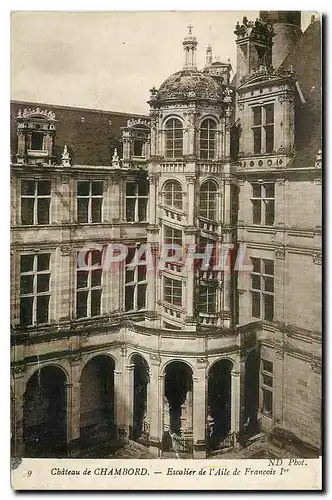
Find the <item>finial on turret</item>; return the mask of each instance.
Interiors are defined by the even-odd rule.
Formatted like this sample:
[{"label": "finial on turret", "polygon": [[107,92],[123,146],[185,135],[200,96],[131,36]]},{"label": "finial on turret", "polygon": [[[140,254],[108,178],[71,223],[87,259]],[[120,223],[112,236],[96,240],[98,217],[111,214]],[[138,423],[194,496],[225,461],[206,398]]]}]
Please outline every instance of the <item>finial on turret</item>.
[{"label": "finial on turret", "polygon": [[210,42],[206,50],[206,65],[211,65],[212,63],[212,48]]},{"label": "finial on turret", "polygon": [[195,37],[192,33],[193,26],[189,23],[188,26],[188,35],[184,38],[183,43],[184,50],[185,52],[185,56],[184,69],[191,69],[196,70],[196,53],[197,41]]}]

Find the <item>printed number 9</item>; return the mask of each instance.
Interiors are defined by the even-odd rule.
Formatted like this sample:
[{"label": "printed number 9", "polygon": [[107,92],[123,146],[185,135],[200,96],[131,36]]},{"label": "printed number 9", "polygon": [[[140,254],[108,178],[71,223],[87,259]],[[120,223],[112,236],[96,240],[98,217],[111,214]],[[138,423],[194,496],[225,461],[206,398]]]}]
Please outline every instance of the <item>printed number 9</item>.
[{"label": "printed number 9", "polygon": [[30,469],[28,472],[28,476],[29,478],[32,474],[32,472]]}]

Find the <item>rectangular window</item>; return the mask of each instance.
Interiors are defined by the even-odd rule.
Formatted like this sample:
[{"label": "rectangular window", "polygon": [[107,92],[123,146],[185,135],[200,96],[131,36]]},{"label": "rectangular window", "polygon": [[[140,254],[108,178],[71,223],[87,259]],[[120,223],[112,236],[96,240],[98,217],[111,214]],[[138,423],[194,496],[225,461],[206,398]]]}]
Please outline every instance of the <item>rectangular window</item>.
[{"label": "rectangular window", "polygon": [[252,317],[273,321],[274,317],[274,261],[272,260],[250,257],[253,265],[253,270],[251,274],[251,286],[252,308]]},{"label": "rectangular window", "polygon": [[144,180],[132,181],[126,181],[126,222],[147,222],[147,213],[148,193],[149,189],[148,182],[145,178]]},{"label": "rectangular window", "polygon": [[165,276],[164,279],[164,301],[182,308],[182,281],[169,278]]},{"label": "rectangular window", "polygon": [[36,324],[49,323],[50,280],[50,253],[36,254],[21,255],[20,262],[20,321],[21,325],[27,326]]},{"label": "rectangular window", "polygon": [[215,314],[216,312],[217,287],[214,285],[205,284],[200,286],[199,295],[199,312],[207,314]]},{"label": "rectangular window", "polygon": [[177,255],[180,255],[180,248],[181,250],[181,257],[177,260],[166,262],[166,266],[168,267],[173,265],[180,266],[182,265],[182,231],[177,229],[172,228],[164,225],[164,235],[165,253],[167,252],[166,257],[170,258]]},{"label": "rectangular window", "polygon": [[272,417],[273,409],[273,393],[272,391],[265,388],[263,388],[262,391],[262,413],[268,417]]},{"label": "rectangular window", "polygon": [[128,249],[125,268],[125,311],[138,311],[146,308],[147,277],[147,268],[145,262],[145,254],[143,254],[138,261],[138,255],[139,247],[133,247]]},{"label": "rectangular window", "polygon": [[99,316],[101,313],[102,281],[102,252],[95,250],[86,252],[85,267],[79,267],[79,263],[77,261],[76,284],[76,317],[78,318]]},{"label": "rectangular window", "polygon": [[269,373],[273,373],[273,363],[270,361],[263,359],[262,360],[262,370]]},{"label": "rectangular window", "polygon": [[262,413],[269,417],[272,417],[273,411],[273,385],[274,387],[273,378],[273,362],[263,359],[261,361],[261,377],[262,399]]},{"label": "rectangular window", "polygon": [[102,221],[103,188],[103,181],[77,181],[77,217],[78,223],[97,223]]},{"label": "rectangular window", "polygon": [[270,183],[261,183],[263,184],[253,183],[251,184],[252,188],[252,195],[251,199],[252,205],[252,214],[253,224],[265,226],[273,226],[275,218],[275,186],[272,182]]},{"label": "rectangular window", "polygon": [[264,106],[258,106],[252,107],[252,126],[254,149],[254,154],[272,153],[274,149],[274,104],[268,104]]},{"label": "rectangular window", "polygon": [[42,225],[50,223],[51,184],[51,180],[35,180],[21,179],[21,221],[22,225]]}]

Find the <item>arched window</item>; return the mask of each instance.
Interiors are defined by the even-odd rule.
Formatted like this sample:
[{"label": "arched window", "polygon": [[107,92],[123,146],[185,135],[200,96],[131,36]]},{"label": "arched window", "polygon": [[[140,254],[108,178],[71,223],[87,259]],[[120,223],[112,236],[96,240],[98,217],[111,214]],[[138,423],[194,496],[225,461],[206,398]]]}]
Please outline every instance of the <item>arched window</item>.
[{"label": "arched window", "polygon": [[170,180],[165,183],[163,190],[163,198],[165,205],[176,208],[182,210],[182,188],[180,182]]},{"label": "arched window", "polygon": [[182,124],[180,120],[175,118],[172,118],[167,121],[165,125],[165,134],[166,146],[165,150],[166,158],[177,158],[183,156],[183,129]]},{"label": "arched window", "polygon": [[205,182],[201,187],[200,194],[200,216],[210,220],[216,221],[217,195],[217,186],[215,182],[211,180]]},{"label": "arched window", "polygon": [[211,119],[207,119],[202,122],[200,130],[200,159],[214,159],[216,152],[216,131],[217,129],[215,121]]}]

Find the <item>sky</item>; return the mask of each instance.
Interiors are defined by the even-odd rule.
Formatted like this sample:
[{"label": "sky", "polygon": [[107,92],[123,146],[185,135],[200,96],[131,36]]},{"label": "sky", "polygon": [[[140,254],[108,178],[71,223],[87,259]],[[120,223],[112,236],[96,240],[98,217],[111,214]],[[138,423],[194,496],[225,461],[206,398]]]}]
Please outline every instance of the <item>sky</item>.
[{"label": "sky", "polygon": [[[211,43],[214,57],[219,57],[223,62],[230,58],[234,70],[236,65],[236,47],[234,29],[236,22],[246,16],[252,21],[258,17],[258,11],[171,11],[167,12],[16,12],[11,14],[11,99],[60,105],[147,114],[150,108],[146,102],[149,98],[149,89],[154,86],[158,88],[165,79],[183,67],[183,54],[182,41],[188,31],[187,27],[190,22],[198,42],[197,53],[197,67],[203,68],[207,44]],[[309,25],[312,12],[304,12],[302,16],[302,30]]]}]

